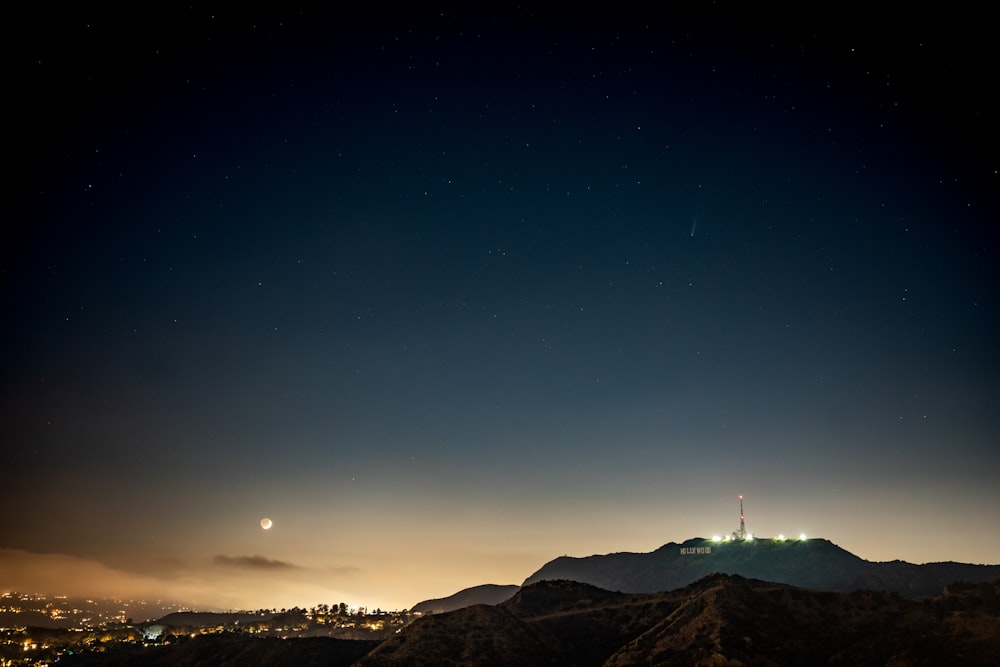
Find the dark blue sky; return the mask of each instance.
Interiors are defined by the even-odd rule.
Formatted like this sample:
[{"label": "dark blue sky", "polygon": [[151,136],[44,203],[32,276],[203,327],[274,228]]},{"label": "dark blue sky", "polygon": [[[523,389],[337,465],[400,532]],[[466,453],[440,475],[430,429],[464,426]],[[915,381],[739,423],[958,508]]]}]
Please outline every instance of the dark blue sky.
[{"label": "dark blue sky", "polygon": [[[987,43],[981,16],[753,15],[726,4],[684,15],[424,9],[318,12],[306,9],[231,14],[181,8],[161,15],[89,13],[20,16],[12,58],[11,176],[2,253],[4,326],[0,417],[9,475],[0,550],[26,574],[0,585],[24,589],[54,554],[139,592],[184,580],[182,593],[211,604],[303,604],[338,595],[400,607],[486,581],[516,582],[554,555],[653,549],[664,542],[733,529],[735,496],[745,494],[761,535],[810,531],[870,559],[995,561],[1000,545],[990,529],[997,468],[997,278],[995,105],[988,101]],[[288,567],[232,573],[219,568],[254,554]],[[264,542],[255,523],[266,514],[276,523]]]}]

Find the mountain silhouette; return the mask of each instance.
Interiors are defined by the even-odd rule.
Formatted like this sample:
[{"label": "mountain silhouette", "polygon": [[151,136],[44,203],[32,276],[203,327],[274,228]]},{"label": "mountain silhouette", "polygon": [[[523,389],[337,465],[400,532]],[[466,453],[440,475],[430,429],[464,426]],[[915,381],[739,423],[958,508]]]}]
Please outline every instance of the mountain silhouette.
[{"label": "mountain silhouette", "polygon": [[465,589],[445,598],[426,600],[415,605],[410,609],[411,613],[427,614],[432,613],[441,613],[477,604],[495,605],[507,600],[521,588],[516,585],[506,585],[486,584]]},{"label": "mountain silhouette", "polygon": [[625,594],[567,580],[543,580],[525,587],[507,601],[495,606],[477,605],[442,614],[422,617],[385,641],[357,663],[358,667],[381,667],[419,665],[463,665],[489,667],[514,664],[625,667],[644,665],[908,665],[993,665],[1000,652],[1000,583],[962,585],[931,600],[913,600],[888,592],[858,591],[847,593],[811,590],[724,574],[713,574],[677,591]]},{"label": "mountain silhouette", "polygon": [[683,587],[711,573],[724,573],[818,590],[847,591],[866,589],[894,592],[907,597],[928,597],[940,594],[945,586],[955,581],[984,582],[1000,579],[1000,565],[976,565],[948,562],[917,565],[902,561],[880,562],[867,561],[824,539],[758,539],[735,541],[717,541],[696,538],[680,543],[669,543],[649,553],[617,553],[579,558],[564,556],[548,562],[524,581],[524,586],[544,580],[565,579],[586,583],[609,590],[631,593],[666,591]]}]

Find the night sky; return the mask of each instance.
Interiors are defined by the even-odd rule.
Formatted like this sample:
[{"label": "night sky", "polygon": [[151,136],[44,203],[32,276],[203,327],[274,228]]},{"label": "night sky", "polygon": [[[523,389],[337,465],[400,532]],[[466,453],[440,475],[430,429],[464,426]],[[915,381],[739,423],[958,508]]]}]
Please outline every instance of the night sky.
[{"label": "night sky", "polygon": [[974,15],[744,13],[726,2],[695,12],[606,11],[438,8],[213,12],[209,9],[41,12],[11,17],[5,59],[7,172],[0,248],[2,301],[0,590],[173,598],[204,607],[303,606],[341,601],[393,609],[483,583],[518,583],[554,556],[652,550],[667,542],[730,533],[738,527],[738,494],[744,494],[749,532],[825,537],[867,560],[1000,562],[1000,448],[996,105],[988,20]]}]

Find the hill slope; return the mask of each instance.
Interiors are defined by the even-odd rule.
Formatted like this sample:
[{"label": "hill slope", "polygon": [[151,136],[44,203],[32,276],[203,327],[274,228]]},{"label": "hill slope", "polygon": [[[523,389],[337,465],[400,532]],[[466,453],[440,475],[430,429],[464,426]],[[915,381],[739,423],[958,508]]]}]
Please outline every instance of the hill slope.
[{"label": "hill slope", "polygon": [[436,613],[441,613],[477,604],[495,605],[505,601],[515,594],[521,588],[516,585],[504,585],[487,584],[465,589],[445,598],[426,600],[415,605],[411,608],[410,612],[423,614]]},{"label": "hill slope", "polygon": [[419,619],[358,662],[359,667],[380,667],[414,665],[563,665],[623,667],[654,664],[671,665],[804,665],[822,664],[879,665],[992,665],[1000,651],[1000,584],[964,585],[933,600],[915,601],[891,593],[862,591],[850,593],[819,592],[716,573],[678,591],[647,594],[614,593],[576,582],[546,580],[526,587],[508,601],[494,607],[480,605]]},{"label": "hill slope", "polygon": [[578,558],[564,556],[549,562],[525,580],[524,586],[544,580],[567,579],[591,584],[603,588],[631,593],[662,591],[683,587],[711,573],[718,572],[821,590],[849,591],[861,589],[884,590],[911,597],[929,597],[939,594],[946,585],[955,581],[985,582],[1000,579],[1000,565],[974,565],[955,563],[937,563],[918,565],[897,561],[882,563],[865,561],[825,539],[787,540],[758,539],[740,542],[716,542],[695,537],[680,544],[669,543],[650,553],[619,553]]}]

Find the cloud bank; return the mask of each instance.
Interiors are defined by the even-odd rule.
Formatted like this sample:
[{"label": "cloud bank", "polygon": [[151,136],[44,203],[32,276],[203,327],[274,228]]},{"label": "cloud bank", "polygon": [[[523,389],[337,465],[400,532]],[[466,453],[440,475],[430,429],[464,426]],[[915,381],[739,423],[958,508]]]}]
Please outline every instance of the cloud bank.
[{"label": "cloud bank", "polygon": [[299,566],[286,562],[274,559],[269,559],[259,555],[249,556],[237,556],[215,555],[213,559],[213,563],[221,566],[247,569],[268,570],[299,569]]}]

